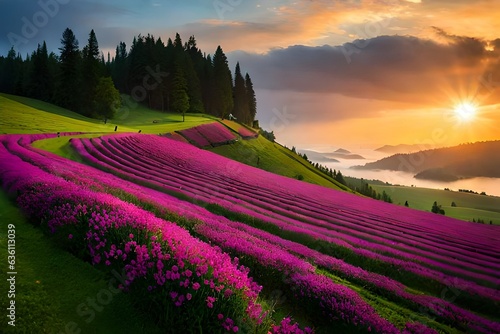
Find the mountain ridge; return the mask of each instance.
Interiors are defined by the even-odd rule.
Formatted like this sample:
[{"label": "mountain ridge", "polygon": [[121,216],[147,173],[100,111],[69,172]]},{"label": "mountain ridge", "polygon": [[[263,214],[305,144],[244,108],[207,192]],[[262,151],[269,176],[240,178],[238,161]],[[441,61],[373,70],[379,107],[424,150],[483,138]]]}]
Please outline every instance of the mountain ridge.
[{"label": "mountain ridge", "polygon": [[450,181],[463,178],[484,177],[500,178],[500,167],[500,140],[461,144],[456,146],[435,149],[431,149],[407,154],[400,153],[360,166],[354,166],[350,168],[363,170],[378,169],[408,172],[418,176],[419,178],[446,181]]}]

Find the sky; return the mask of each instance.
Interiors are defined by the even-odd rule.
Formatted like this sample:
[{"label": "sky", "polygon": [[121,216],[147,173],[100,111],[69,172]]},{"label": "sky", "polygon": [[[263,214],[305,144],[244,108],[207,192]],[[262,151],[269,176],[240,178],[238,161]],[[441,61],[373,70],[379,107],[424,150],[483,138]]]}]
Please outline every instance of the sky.
[{"label": "sky", "polygon": [[312,0],[296,1],[202,0],[177,1],[157,0],[106,0],[102,1],[74,0],[0,0],[0,54],[6,55],[11,46],[23,55],[30,53],[45,40],[49,49],[57,53],[63,31],[67,26],[74,31],[82,48],[86,43],[90,30],[94,28],[101,51],[113,54],[117,44],[123,40],[129,47],[134,36],[151,34],[165,41],[179,32],[184,41],[193,34],[202,51],[212,55],[219,44],[228,56],[231,70],[239,60],[242,72],[249,72],[256,90],[258,108],[257,117],[262,127],[275,133],[278,141],[290,147],[311,148],[325,147],[374,148],[387,144],[424,144],[438,146],[449,146],[467,142],[500,139],[500,0],[343,0],[334,1]]}]

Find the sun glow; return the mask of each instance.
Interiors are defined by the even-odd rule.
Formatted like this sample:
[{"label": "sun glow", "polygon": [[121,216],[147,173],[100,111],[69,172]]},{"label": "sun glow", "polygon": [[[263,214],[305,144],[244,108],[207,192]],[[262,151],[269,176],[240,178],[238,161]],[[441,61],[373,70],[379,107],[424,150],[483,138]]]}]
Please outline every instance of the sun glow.
[{"label": "sun glow", "polygon": [[455,114],[460,120],[465,121],[471,121],[475,117],[477,109],[475,105],[469,102],[462,102],[456,106],[454,110]]}]

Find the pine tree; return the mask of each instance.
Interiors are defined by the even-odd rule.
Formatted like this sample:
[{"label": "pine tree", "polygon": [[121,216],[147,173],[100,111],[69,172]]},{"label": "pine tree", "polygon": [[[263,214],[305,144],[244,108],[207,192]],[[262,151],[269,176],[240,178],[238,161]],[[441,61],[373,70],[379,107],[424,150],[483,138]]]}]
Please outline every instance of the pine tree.
[{"label": "pine tree", "polygon": [[257,111],[257,107],[256,96],[251,79],[248,73],[246,73],[245,79],[245,83],[247,98],[248,105],[249,119],[249,124],[252,124],[255,119]]},{"label": "pine tree", "polygon": [[51,101],[53,94],[53,74],[50,70],[49,63],[49,56],[47,51],[47,47],[44,40],[42,47],[38,44],[37,50],[33,54],[31,58],[33,63],[33,65],[29,82],[29,96],[38,99],[45,101]]},{"label": "pine tree", "polygon": [[113,81],[120,92],[123,93],[127,92],[128,65],[128,55],[125,42],[120,42],[116,49],[115,54],[115,58],[112,67],[111,73]]},{"label": "pine tree", "polygon": [[204,59],[203,68],[201,79],[202,91],[202,98],[205,111],[211,115],[217,116],[218,114],[215,108],[215,84],[214,71],[212,59],[210,55],[209,55]]},{"label": "pine tree", "polygon": [[213,57],[214,75],[214,94],[213,107],[221,118],[226,118],[233,108],[232,85],[232,78],[228,63],[227,58],[219,45]]},{"label": "pine tree", "polygon": [[171,97],[170,96],[171,104],[171,110],[175,112],[182,113],[183,117],[183,123],[185,120],[185,113],[189,108],[189,98],[187,92],[187,84],[185,76],[180,65],[176,63],[175,67],[174,76],[172,84]]},{"label": "pine tree", "polygon": [[101,74],[100,65],[99,49],[97,39],[94,30],[92,29],[89,35],[88,44],[83,49],[83,64],[82,71],[83,69],[82,77],[83,111],[85,115],[92,116],[95,112],[97,108],[95,98],[97,93],[96,88]]},{"label": "pine tree", "polygon": [[4,59],[2,71],[0,77],[0,90],[7,93],[13,93],[15,88],[15,84],[18,78],[18,63],[16,60],[16,52],[12,46],[8,53],[6,58]]},{"label": "pine tree", "polygon": [[338,171],[335,177],[335,180],[344,185],[346,185],[347,184],[344,178],[343,177],[342,173],[339,171]]},{"label": "pine tree", "polygon": [[241,73],[239,62],[236,65],[234,78],[233,97],[234,104],[232,114],[236,117],[238,121],[247,124],[249,124],[250,119],[249,114],[249,104],[247,98],[247,93],[245,85],[245,81]]},{"label": "pine tree", "polygon": [[79,69],[81,57],[78,45],[78,41],[71,29],[66,28],[64,32],[61,41],[62,46],[59,48],[60,52],[60,68],[57,89],[56,102],[61,106],[77,112],[80,112],[80,74]]}]

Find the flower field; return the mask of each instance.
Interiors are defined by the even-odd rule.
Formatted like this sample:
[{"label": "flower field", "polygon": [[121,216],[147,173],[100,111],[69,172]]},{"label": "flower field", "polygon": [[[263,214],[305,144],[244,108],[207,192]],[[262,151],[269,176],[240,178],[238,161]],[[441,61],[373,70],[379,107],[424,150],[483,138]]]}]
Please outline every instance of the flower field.
[{"label": "flower field", "polygon": [[232,142],[236,140],[236,136],[228,129],[219,122],[212,122],[214,123],[205,124],[201,125],[191,128],[185,130],[179,131],[179,134],[186,138],[190,142],[196,146],[201,147],[205,147],[210,146],[215,147],[220,145],[224,145]]},{"label": "flower field", "polygon": [[[498,306],[500,299],[500,233],[496,226],[473,224],[368,199],[279,176],[235,162],[179,141],[151,135],[123,134],[96,138],[72,138],[71,145],[90,166],[80,164],[31,147],[31,142],[54,135],[13,135],[0,137],[0,175],[3,188],[17,196],[17,202],[34,223],[40,224],[70,251],[104,270],[124,270],[129,278],[122,289],[137,296],[142,305],[155,305],[155,317],[168,323],[165,314],[178,314],[176,326],[202,326],[206,332],[319,333],[337,332],[412,333],[500,333]],[[273,320],[272,310],[260,303],[260,295],[272,296],[278,294],[276,305],[286,304],[286,316]],[[209,128],[196,132],[205,138],[216,138]],[[294,324],[289,316],[305,319],[305,324]]]},{"label": "flower field", "polygon": [[243,139],[247,139],[256,138],[258,135],[258,133],[252,131],[240,124],[233,121],[227,120],[222,120],[224,121],[220,121],[223,123],[234,131],[238,132],[238,133]]}]

